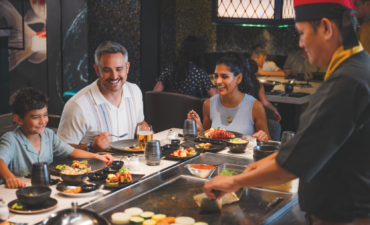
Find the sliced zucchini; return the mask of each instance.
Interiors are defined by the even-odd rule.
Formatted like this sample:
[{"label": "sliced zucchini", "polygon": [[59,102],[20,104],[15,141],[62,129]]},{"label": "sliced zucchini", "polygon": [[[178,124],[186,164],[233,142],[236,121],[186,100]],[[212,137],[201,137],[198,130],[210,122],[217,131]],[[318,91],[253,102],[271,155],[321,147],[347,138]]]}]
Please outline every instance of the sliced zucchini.
[{"label": "sliced zucchini", "polygon": [[130,222],[130,223],[135,224],[142,224],[144,221],[144,219],[140,217],[131,217]]},{"label": "sliced zucchini", "polygon": [[140,217],[141,217],[145,219],[149,219],[153,217],[152,216],[156,215],[155,214],[154,212],[147,211],[142,213],[141,212]]},{"label": "sliced zucchini", "polygon": [[208,225],[208,223],[202,222],[198,222],[194,223],[194,225]]},{"label": "sliced zucchini", "polygon": [[150,219],[157,221],[157,222],[167,217],[165,216],[167,215],[161,214],[157,214],[151,217],[153,218]]},{"label": "sliced zucchini", "polygon": [[195,221],[193,218],[189,217],[178,217],[175,219],[175,223],[181,224],[184,225],[192,225],[196,222]]},{"label": "sliced zucchini", "polygon": [[145,220],[142,225],[154,225],[158,222],[157,221],[153,220]]},{"label": "sliced zucchini", "polygon": [[120,212],[116,213],[115,213],[111,215],[112,222],[116,223],[117,224],[124,224],[128,223],[131,217],[131,215],[126,213]]}]

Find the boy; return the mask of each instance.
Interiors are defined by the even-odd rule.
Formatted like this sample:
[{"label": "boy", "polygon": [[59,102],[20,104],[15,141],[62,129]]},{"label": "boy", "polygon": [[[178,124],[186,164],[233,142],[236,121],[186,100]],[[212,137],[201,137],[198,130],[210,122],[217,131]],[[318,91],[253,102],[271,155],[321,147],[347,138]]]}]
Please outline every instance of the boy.
[{"label": "boy", "polygon": [[9,102],[14,121],[19,125],[13,132],[9,132],[3,135],[0,139],[0,176],[5,182],[7,188],[15,188],[24,187],[25,183],[19,178],[32,173],[32,164],[38,162],[44,162],[51,163],[53,158],[57,160],[69,157],[76,158],[92,158],[101,160],[109,164],[113,161],[113,157],[109,154],[105,155],[96,155],[83,150],[75,149],[69,145],[61,141],[55,133],[46,127],[48,120],[48,114],[47,110],[48,102],[48,98],[42,93],[33,88],[22,88],[14,93],[11,97]]},{"label": "boy", "polygon": [[285,72],[283,71],[278,67],[277,67],[275,63],[271,61],[266,61],[267,55],[266,50],[260,46],[254,46],[252,50],[252,54],[251,58],[256,62],[259,68],[258,69],[258,73],[259,75],[272,76],[278,76],[285,77]]}]

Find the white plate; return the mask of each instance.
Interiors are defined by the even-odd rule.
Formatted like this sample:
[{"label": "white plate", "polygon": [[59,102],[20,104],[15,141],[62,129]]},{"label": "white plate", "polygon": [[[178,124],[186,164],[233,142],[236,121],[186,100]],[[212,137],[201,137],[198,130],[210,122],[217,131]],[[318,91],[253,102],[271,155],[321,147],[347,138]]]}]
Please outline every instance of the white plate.
[{"label": "white plate", "polygon": [[[72,189],[77,187],[79,186],[65,184],[64,182],[57,184],[56,190],[60,193],[66,196],[73,197],[86,197],[94,195],[100,190],[104,188],[104,185],[101,185],[100,188],[99,188],[95,190],[90,192],[74,193],[66,193],[63,191],[70,189]],[[81,186],[85,184],[89,184],[87,183],[83,183]]]}]

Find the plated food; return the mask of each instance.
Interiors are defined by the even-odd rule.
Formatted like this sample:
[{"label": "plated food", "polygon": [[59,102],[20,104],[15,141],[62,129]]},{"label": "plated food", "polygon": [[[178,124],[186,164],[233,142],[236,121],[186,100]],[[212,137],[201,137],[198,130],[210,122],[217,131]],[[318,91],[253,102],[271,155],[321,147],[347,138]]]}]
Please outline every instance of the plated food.
[{"label": "plated food", "polygon": [[206,131],[205,130],[204,137],[207,138],[218,139],[222,139],[235,138],[235,135],[232,133],[218,127],[219,128],[212,128]]},{"label": "plated food", "polygon": [[249,142],[246,140],[244,140],[240,138],[235,138],[231,140],[229,140],[230,143],[239,144],[244,144]]},{"label": "plated food", "polygon": [[129,172],[127,168],[123,167],[115,174],[109,174],[106,180],[106,186],[109,187],[118,187],[119,185],[119,183],[131,183],[132,181],[132,176],[130,172]]},{"label": "plated food", "polygon": [[172,153],[170,155],[174,157],[184,158],[188,157],[193,156],[197,153],[196,152],[195,148],[190,147],[185,150],[182,146],[180,149],[176,150]]},{"label": "plated food", "polygon": [[213,145],[210,143],[201,143],[197,145],[195,145],[195,148],[201,148],[208,149]]},{"label": "plated food", "polygon": [[127,147],[121,147],[121,149],[129,149],[134,150],[141,151],[144,149],[139,146],[135,144],[134,145]]},{"label": "plated food", "polygon": [[82,192],[82,188],[79,186],[78,187],[70,189],[65,190],[64,193],[75,193],[73,194],[77,193],[81,193]]},{"label": "plated food", "polygon": [[220,174],[218,175],[228,175],[229,176],[234,175],[238,175],[241,174],[234,171],[233,171],[229,170],[231,171],[227,170],[222,170]]},{"label": "plated food", "polygon": [[74,175],[85,174],[91,171],[91,168],[82,169],[78,168],[73,168],[68,166],[63,170],[62,169],[61,174],[70,175]]},{"label": "plated food", "polygon": [[96,194],[96,192],[105,187],[103,186],[105,185],[90,184],[83,182],[85,183],[83,183],[79,185],[70,185],[63,183],[59,183],[56,187],[57,191],[61,194],[66,196],[75,197],[83,197],[90,196]]},{"label": "plated food", "polygon": [[216,169],[216,167],[208,164],[195,164],[197,165],[192,165],[191,168],[198,169],[205,169],[207,170],[212,169]]}]

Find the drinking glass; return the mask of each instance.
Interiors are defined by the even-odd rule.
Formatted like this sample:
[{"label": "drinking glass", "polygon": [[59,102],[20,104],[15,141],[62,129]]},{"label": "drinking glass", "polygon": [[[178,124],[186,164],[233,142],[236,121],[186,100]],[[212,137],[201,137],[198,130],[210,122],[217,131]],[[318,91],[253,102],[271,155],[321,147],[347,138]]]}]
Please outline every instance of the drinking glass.
[{"label": "drinking glass", "polygon": [[192,119],[186,119],[184,122],[184,126],[183,131],[184,139],[187,140],[195,138],[197,134],[197,130],[196,121]]},{"label": "drinking glass", "polygon": [[48,187],[50,184],[50,176],[48,168],[48,164],[45,162],[39,162],[33,164],[32,167],[31,182],[32,186],[43,186]]},{"label": "drinking glass", "polygon": [[295,133],[296,132],[288,131],[284,131],[281,138],[281,144],[285,143],[285,142],[294,137]]},{"label": "drinking glass", "polygon": [[153,133],[152,126],[150,125],[140,125],[139,124],[137,133],[138,139],[138,143],[140,148],[142,148],[145,152],[147,142],[148,140],[152,140],[153,138]]},{"label": "drinking glass", "polygon": [[155,166],[160,164],[161,158],[162,154],[161,156],[160,142],[157,140],[149,140],[147,143],[147,148],[145,152],[145,156],[146,164],[150,166]]}]

